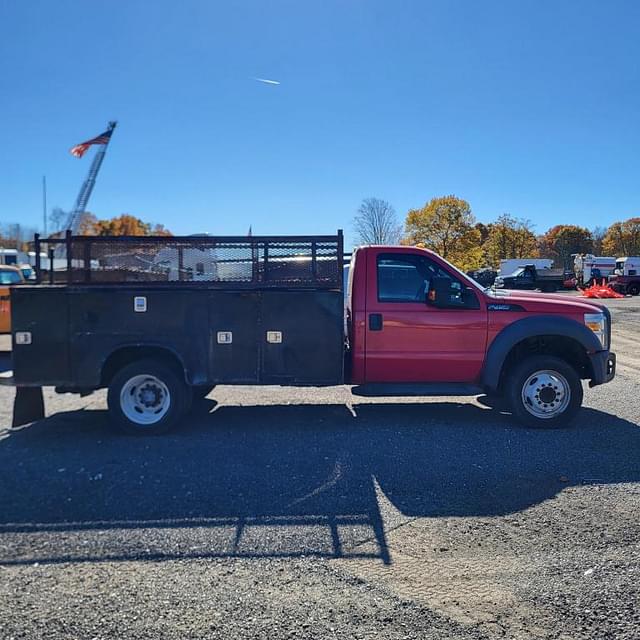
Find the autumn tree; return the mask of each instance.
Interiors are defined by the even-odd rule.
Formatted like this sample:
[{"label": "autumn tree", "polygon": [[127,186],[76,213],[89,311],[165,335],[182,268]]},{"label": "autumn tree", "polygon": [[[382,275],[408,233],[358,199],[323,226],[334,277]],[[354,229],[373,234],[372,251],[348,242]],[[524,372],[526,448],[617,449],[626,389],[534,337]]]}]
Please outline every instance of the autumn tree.
[{"label": "autumn tree", "polygon": [[364,199],[358,209],[353,221],[354,228],[358,236],[358,241],[362,244],[383,244],[390,245],[397,244],[400,240],[402,229],[394,209],[388,202],[374,197]]},{"label": "autumn tree", "polygon": [[588,229],[575,225],[556,225],[547,231],[544,235],[539,238],[539,244],[540,254],[544,257],[553,259],[556,267],[561,268],[569,268],[573,263],[572,254],[583,253],[590,253],[593,249],[593,239],[591,233]]},{"label": "autumn tree", "polygon": [[593,242],[593,253],[598,256],[604,255],[604,251],[603,244],[608,231],[607,227],[595,226],[591,231]]},{"label": "autumn tree", "polygon": [[171,233],[161,225],[153,225],[129,214],[125,214],[109,219],[98,219],[92,214],[85,213],[82,217],[80,224],[79,231],[80,235],[115,236],[130,236],[171,235]]},{"label": "autumn tree", "polygon": [[488,226],[489,230],[483,249],[488,263],[497,266],[502,259],[537,257],[538,253],[537,241],[532,229],[532,223],[528,220],[516,218],[506,213],[498,217],[497,221]]},{"label": "autumn tree", "polygon": [[468,202],[451,195],[433,199],[420,209],[413,209],[408,212],[405,225],[406,233],[402,243],[409,244],[419,244],[431,249],[463,270],[478,269],[482,264],[481,233],[475,226],[476,222]]},{"label": "autumn tree", "polygon": [[493,225],[492,223],[486,224],[481,222],[477,222],[474,226],[477,231],[479,232],[480,236],[480,241],[483,246],[488,239]]},{"label": "autumn tree", "polygon": [[616,222],[610,226],[603,240],[603,251],[605,254],[617,257],[630,256],[636,256],[640,255],[640,217],[634,217],[621,222]]},{"label": "autumn tree", "polygon": [[98,221],[97,217],[93,214],[88,212],[84,212],[80,217],[77,230],[78,235],[98,235],[97,230]]}]

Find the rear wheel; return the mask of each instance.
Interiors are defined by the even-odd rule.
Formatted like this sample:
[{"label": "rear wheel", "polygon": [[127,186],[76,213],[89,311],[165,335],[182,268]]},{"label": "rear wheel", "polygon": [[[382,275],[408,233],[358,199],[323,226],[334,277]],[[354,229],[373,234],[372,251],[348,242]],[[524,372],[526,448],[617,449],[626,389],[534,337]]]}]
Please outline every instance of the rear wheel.
[{"label": "rear wheel", "polygon": [[636,283],[632,283],[634,284],[629,285],[627,289],[627,291],[630,295],[635,296],[639,294],[640,294],[640,284]]},{"label": "rear wheel", "polygon": [[107,399],[110,417],[113,426],[126,433],[142,435],[153,435],[167,432],[171,428],[182,418],[187,408],[190,396],[186,385],[173,370],[163,363],[152,359],[145,359],[127,365],[115,374],[109,386]]},{"label": "rear wheel", "polygon": [[574,419],[582,404],[583,390],[579,376],[573,367],[561,359],[553,356],[530,356],[509,372],[506,395],[514,416],[521,422],[528,426],[540,428],[556,428],[566,426]]}]

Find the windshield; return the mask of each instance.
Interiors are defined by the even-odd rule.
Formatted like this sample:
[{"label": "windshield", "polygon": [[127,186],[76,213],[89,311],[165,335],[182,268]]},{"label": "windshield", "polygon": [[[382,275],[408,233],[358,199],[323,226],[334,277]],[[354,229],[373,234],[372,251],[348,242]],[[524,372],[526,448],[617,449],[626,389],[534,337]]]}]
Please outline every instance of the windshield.
[{"label": "windshield", "polygon": [[440,260],[447,264],[464,282],[475,289],[479,291],[486,291],[489,289],[482,286],[472,278],[464,272],[447,260],[438,255]]},{"label": "windshield", "polygon": [[20,274],[14,271],[10,271],[0,270],[0,285],[9,285],[21,283],[22,281]]}]

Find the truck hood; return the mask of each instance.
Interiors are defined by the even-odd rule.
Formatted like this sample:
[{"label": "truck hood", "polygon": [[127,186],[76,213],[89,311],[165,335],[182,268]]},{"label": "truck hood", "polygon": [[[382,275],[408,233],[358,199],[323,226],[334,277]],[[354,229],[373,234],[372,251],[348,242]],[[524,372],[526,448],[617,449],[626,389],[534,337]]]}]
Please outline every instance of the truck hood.
[{"label": "truck hood", "polygon": [[498,290],[487,292],[488,304],[494,304],[517,305],[527,312],[546,313],[563,313],[567,314],[596,313],[603,311],[607,306],[589,300],[555,294],[547,294],[531,291],[519,291]]}]

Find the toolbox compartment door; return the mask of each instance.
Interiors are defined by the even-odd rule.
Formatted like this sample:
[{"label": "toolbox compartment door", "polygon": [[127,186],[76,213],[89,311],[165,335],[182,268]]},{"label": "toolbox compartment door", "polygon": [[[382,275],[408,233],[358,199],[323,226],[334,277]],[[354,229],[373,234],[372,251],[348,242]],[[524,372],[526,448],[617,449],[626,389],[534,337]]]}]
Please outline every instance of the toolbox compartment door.
[{"label": "toolbox compartment door", "polygon": [[[262,295],[261,329],[262,361],[262,382],[266,384],[319,385],[343,384],[344,327],[342,291],[264,291]],[[268,333],[277,339],[281,338],[281,342],[269,342]]]},{"label": "toolbox compartment door", "polygon": [[260,292],[251,292],[215,291],[209,295],[209,305],[210,380],[212,384],[257,384],[260,380],[260,360],[258,327],[260,307]]},{"label": "toolbox compartment door", "polygon": [[70,381],[68,296],[65,287],[52,287],[46,288],[26,285],[12,288],[11,295],[12,331],[31,332],[31,343],[24,345],[13,345],[13,366],[16,383],[22,385],[49,385],[66,384]]}]

